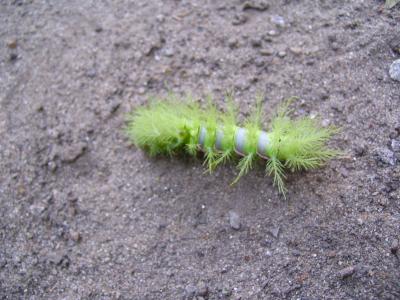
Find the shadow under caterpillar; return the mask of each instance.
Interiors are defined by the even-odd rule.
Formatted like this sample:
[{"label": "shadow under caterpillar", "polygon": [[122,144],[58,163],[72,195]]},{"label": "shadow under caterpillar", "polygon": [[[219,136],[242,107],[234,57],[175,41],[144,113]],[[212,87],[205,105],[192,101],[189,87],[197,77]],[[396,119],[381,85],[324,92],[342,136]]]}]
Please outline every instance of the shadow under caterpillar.
[{"label": "shadow under caterpillar", "polygon": [[227,112],[219,112],[210,98],[207,107],[203,109],[196,103],[189,98],[183,101],[173,94],[163,99],[155,100],[147,107],[139,107],[129,115],[126,132],[132,142],[138,147],[145,150],[151,155],[167,154],[172,155],[183,151],[195,156],[199,150],[205,153],[205,163],[210,171],[220,164],[230,160],[235,157],[239,157],[238,167],[239,173],[233,183],[237,181],[253,167],[255,161],[261,159],[266,161],[266,173],[273,176],[274,185],[278,187],[279,192],[285,195],[286,189],[284,183],[286,170],[296,171],[313,169],[321,166],[327,161],[342,154],[338,150],[330,148],[325,144],[339,130],[332,126],[322,128],[317,121],[309,117],[303,117],[295,120],[288,117],[290,100],[280,106],[272,120],[269,129],[264,131],[262,127],[262,97],[257,97],[257,104],[255,110],[242,124],[238,126],[236,109],[231,95],[227,96],[228,103]]}]

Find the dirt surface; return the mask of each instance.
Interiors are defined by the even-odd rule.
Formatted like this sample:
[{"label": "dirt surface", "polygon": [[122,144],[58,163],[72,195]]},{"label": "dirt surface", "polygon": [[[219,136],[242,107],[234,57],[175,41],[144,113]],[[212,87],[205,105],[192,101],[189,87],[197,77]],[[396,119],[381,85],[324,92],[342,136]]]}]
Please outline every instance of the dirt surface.
[{"label": "dirt surface", "polygon": [[[400,7],[385,11],[382,1],[304,1],[300,0],[272,1],[147,1],[77,1],[0,1],[0,299],[400,299],[400,84],[389,77],[389,65],[400,56]],[[279,195],[260,165],[232,188],[229,184],[238,172],[233,165],[224,166],[211,175],[205,174],[200,159],[164,158],[151,159],[130,145],[122,130],[126,113],[147,101],[149,95],[164,95],[169,91],[203,96],[212,92],[219,106],[223,106],[223,94],[232,88],[237,102],[244,117],[252,109],[256,92],[266,94],[266,115],[270,116],[281,100],[294,95],[301,97],[294,105],[295,115],[316,115],[326,124],[342,126],[342,132],[331,144],[349,153],[346,158],[333,161],[318,171],[289,175],[287,187],[289,191],[286,201]]]}]

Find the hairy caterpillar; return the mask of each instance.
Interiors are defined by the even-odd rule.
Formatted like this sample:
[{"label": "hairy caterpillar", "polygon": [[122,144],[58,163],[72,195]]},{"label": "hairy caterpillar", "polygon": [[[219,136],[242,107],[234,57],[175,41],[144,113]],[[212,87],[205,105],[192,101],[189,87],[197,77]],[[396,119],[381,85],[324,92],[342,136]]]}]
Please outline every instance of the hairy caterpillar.
[{"label": "hairy caterpillar", "polygon": [[234,158],[239,158],[238,165],[239,173],[233,184],[253,167],[255,161],[261,159],[266,161],[266,173],[273,176],[273,181],[283,195],[286,190],[284,183],[286,168],[292,171],[313,169],[318,167],[328,160],[338,156],[340,152],[327,146],[326,142],[338,131],[333,126],[322,128],[316,120],[306,117],[295,120],[289,118],[289,101],[285,102],[278,110],[271,122],[270,130],[264,131],[261,126],[262,114],[261,97],[257,97],[257,103],[256,108],[247,120],[239,126],[237,122],[237,113],[231,95],[227,96],[228,104],[227,112],[219,112],[210,97],[207,108],[203,109],[196,103],[188,99],[184,102],[172,94],[164,99],[154,101],[147,107],[141,107],[129,115],[126,131],[130,139],[136,146],[145,150],[151,155],[166,154],[170,155],[183,151],[195,156],[198,151],[204,152],[205,162],[211,172],[218,165]]}]

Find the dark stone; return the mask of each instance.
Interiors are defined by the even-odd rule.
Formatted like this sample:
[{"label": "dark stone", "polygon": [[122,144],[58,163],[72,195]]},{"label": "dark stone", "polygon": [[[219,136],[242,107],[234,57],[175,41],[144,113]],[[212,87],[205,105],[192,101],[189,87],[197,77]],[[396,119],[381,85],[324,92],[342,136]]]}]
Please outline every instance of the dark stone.
[{"label": "dark stone", "polygon": [[17,60],[18,56],[16,53],[11,53],[9,57],[9,61],[11,61],[12,62]]}]

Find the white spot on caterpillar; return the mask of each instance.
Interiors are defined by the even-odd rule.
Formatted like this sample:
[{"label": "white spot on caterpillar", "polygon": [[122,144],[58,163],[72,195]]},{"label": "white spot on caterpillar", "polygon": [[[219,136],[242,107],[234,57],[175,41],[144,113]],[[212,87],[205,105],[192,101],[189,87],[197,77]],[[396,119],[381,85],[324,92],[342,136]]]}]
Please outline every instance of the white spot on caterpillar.
[{"label": "white spot on caterpillar", "polygon": [[221,151],[223,150],[222,147],[222,143],[224,136],[224,132],[222,130],[218,129],[216,131],[216,136],[215,147],[216,149]]},{"label": "white spot on caterpillar", "polygon": [[258,138],[257,149],[257,154],[261,157],[265,159],[269,159],[268,158],[266,155],[269,144],[270,146],[270,141],[269,137],[267,133],[261,130]]},{"label": "white spot on caterpillar", "polygon": [[206,128],[202,127],[200,127],[198,142],[198,143],[202,149],[203,147],[204,149],[204,145],[206,138],[207,132]]},{"label": "white spot on caterpillar", "polygon": [[244,150],[244,149],[246,142],[247,130],[243,128],[238,128],[235,133],[234,144],[235,152],[240,155],[243,156],[247,155],[246,154]]}]

